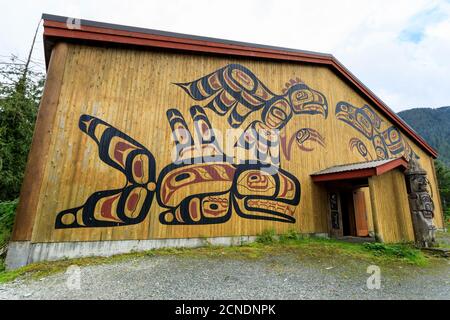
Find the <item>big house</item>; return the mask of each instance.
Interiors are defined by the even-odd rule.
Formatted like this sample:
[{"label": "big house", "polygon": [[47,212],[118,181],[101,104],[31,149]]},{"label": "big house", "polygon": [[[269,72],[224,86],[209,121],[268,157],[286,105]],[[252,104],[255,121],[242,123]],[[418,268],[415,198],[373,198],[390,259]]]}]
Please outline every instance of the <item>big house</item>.
[{"label": "big house", "polygon": [[173,33],[49,15],[43,16],[47,77],[38,115],[7,260],[8,267],[14,268],[38,261],[100,255],[108,255],[164,247],[199,246],[205,243],[232,245],[253,241],[257,235],[269,229],[281,234],[289,231],[341,239],[354,238],[391,243],[417,241],[408,171],[418,168],[425,179],[433,228],[443,228],[443,218],[434,166],[436,151],[334,57],[327,54]]}]

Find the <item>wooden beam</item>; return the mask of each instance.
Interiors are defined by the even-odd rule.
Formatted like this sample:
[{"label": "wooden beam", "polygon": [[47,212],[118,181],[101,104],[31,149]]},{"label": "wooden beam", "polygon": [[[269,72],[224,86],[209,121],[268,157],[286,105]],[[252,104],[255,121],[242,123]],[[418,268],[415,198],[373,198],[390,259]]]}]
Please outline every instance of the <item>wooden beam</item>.
[{"label": "wooden beam", "polygon": [[376,175],[378,176],[384,173],[394,169],[398,168],[402,170],[406,170],[408,166],[408,163],[406,159],[402,157],[377,167],[376,168]]},{"label": "wooden beam", "polygon": [[43,94],[38,113],[32,142],[20,194],[20,198],[17,210],[12,237],[12,241],[27,241],[31,240],[32,233],[37,210],[41,186],[51,138],[54,128],[53,124],[57,110],[63,79],[68,50],[68,45],[63,43],[58,43],[53,50],[50,60],[49,68]]},{"label": "wooden beam", "polygon": [[378,199],[376,199],[375,190],[375,184],[372,178],[369,178],[369,189],[372,212],[372,218],[374,229],[375,236],[376,240],[380,242],[385,242],[381,233],[380,226],[379,218],[377,213],[378,207],[377,209]]},{"label": "wooden beam", "polygon": [[376,175],[376,168],[367,168],[369,169],[364,169],[333,173],[320,175],[315,175],[311,176],[312,180],[315,182],[323,182],[343,180],[358,179],[372,177],[370,176]]},{"label": "wooden beam", "polygon": [[405,170],[408,166],[408,161],[403,157],[401,157],[388,162],[372,168],[359,169],[330,173],[314,175],[311,175],[312,180],[315,182],[326,182],[344,180],[356,179],[367,178],[373,176],[378,176],[383,174],[394,169],[398,169]]}]

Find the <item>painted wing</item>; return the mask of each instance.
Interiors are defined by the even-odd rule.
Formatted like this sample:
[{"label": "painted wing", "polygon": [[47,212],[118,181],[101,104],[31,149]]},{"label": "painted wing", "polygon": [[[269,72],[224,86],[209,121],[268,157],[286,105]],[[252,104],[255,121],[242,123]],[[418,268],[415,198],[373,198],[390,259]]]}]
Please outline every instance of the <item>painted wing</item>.
[{"label": "painted wing", "polygon": [[229,113],[228,118],[229,124],[234,128],[239,127],[244,121],[250,113],[257,111],[264,107],[267,103],[274,95],[250,70],[239,64],[230,64],[210,74],[191,82],[183,83],[175,83],[180,87],[192,98],[197,101],[209,100],[204,107],[212,110],[217,114],[223,116]]}]

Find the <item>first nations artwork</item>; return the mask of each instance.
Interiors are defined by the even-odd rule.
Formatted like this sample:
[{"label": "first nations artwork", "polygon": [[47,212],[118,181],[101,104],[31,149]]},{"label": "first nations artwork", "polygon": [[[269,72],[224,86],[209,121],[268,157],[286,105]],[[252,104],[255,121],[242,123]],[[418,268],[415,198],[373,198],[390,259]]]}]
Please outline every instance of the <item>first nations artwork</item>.
[{"label": "first nations artwork", "polygon": [[404,156],[407,160],[419,158],[408,143],[402,136],[399,130],[394,126],[390,126],[384,129],[382,120],[370,106],[366,105],[360,108],[354,106],[347,102],[339,102],[336,106],[335,114],[336,118],[350,125],[364,135],[373,145],[375,152],[375,157],[371,154],[363,141],[355,137],[349,140],[349,147],[352,151],[355,150],[367,161],[387,159],[402,156]]},{"label": "first nations artwork", "polygon": [[427,177],[427,173],[420,165],[416,158],[409,162],[408,168],[405,172],[407,190],[415,237],[416,244],[421,247],[431,247],[435,245],[435,238],[436,228],[433,221],[435,207],[432,199],[432,195],[428,190],[427,186],[430,186],[430,191],[432,190],[431,185]]},{"label": "first nations artwork", "polygon": [[[325,140],[319,132],[311,128],[300,128],[289,138],[283,129],[294,115],[320,115],[326,118],[328,113],[327,100],[323,94],[310,88],[298,79],[289,81],[280,96],[272,92],[248,69],[241,65],[231,64],[192,82],[178,84],[193,100],[205,102],[203,106],[195,105],[190,108],[190,115],[194,124],[194,131],[189,130],[183,114],[177,109],[168,109],[166,113],[175,145],[175,156],[172,163],[163,168],[157,178],[155,157],[146,147],[108,123],[90,115],[82,115],[79,120],[79,129],[90,137],[97,146],[100,160],[124,175],[127,181],[122,188],[95,192],[81,206],[65,210],[57,214],[55,228],[115,227],[141,223],[146,218],[155,199],[163,210],[159,215],[159,222],[166,225],[198,225],[224,223],[229,220],[234,211],[240,218],[267,220],[288,223],[295,223],[294,212],[300,201],[301,188],[299,180],[281,167],[280,154],[289,162],[293,145],[306,152],[313,151],[313,145],[325,147]],[[246,157],[241,159],[228,155],[224,152],[205,110],[211,110],[219,116],[226,116],[230,127],[239,128],[250,113],[260,112],[260,120],[253,121],[246,127],[234,147],[245,150]],[[193,185],[200,192],[192,194]]]}]

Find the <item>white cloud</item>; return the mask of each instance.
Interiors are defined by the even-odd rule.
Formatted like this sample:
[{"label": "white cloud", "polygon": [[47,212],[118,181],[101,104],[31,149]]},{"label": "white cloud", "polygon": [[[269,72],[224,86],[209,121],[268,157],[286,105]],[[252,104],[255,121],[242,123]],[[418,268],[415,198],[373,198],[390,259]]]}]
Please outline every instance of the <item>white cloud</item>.
[{"label": "white cloud", "polygon": [[[39,17],[43,12],[100,21],[192,34],[332,53],[384,101],[396,111],[411,107],[437,107],[450,104],[450,2],[441,0],[351,1],[310,1],[244,0],[212,1],[201,0],[191,1],[170,0],[160,1],[92,1],[84,0],[67,2],[53,0],[39,1],[16,0],[3,3],[0,24],[0,55],[15,53],[25,58]],[[41,35],[34,55],[35,59],[43,59]],[[420,32],[420,41],[408,41],[407,33]],[[437,15],[439,19],[425,16],[430,12]]]}]

